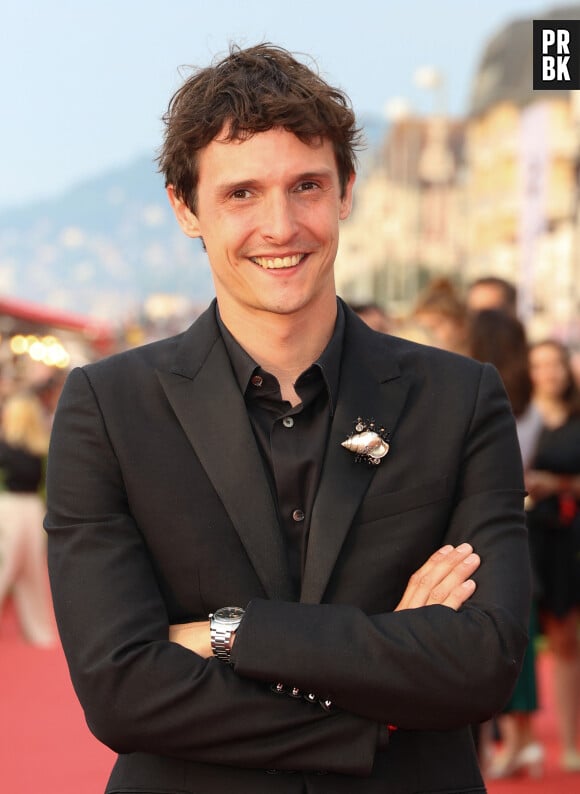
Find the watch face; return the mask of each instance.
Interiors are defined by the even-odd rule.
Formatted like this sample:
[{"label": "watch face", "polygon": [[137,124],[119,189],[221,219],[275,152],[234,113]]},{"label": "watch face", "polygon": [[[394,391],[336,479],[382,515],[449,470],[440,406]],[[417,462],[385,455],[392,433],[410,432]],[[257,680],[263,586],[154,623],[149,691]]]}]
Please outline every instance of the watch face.
[{"label": "watch face", "polygon": [[214,619],[225,622],[238,621],[243,617],[244,613],[244,609],[237,607],[233,607],[223,607],[218,609],[214,614]]}]

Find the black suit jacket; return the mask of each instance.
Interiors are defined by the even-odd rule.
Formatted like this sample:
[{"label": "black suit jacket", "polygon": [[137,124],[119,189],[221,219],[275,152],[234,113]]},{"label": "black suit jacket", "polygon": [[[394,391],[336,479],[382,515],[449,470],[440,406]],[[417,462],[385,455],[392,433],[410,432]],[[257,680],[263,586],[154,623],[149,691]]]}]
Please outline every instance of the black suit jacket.
[{"label": "black suit jacket", "polygon": [[[49,567],[58,622],[74,685],[93,733],[120,754],[106,792],[328,792],[461,792],[484,791],[467,725],[496,713],[510,695],[526,641],[529,576],[521,465],[512,415],[497,373],[488,365],[373,332],[347,309],[339,394],[313,514],[300,602],[294,603],[276,509],[239,389],[211,308],[185,333],[73,371],[64,389],[54,423],[48,470]],[[410,576],[441,544],[469,541],[482,558],[475,594],[459,612],[438,605],[393,613]],[[210,611],[230,604],[248,607],[236,640],[234,667],[201,658],[168,640],[168,624],[205,619]],[[341,446],[358,416],[375,419],[391,432],[391,450],[377,467],[360,463]],[[269,684],[280,681],[333,700],[332,710],[272,692]],[[398,726],[383,748],[385,724]]]}]

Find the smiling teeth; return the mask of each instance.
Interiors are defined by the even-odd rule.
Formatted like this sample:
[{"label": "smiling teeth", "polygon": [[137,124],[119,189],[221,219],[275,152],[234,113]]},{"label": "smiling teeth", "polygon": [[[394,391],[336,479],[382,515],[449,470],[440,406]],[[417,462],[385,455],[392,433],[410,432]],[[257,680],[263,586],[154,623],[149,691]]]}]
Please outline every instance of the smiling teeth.
[{"label": "smiling teeth", "polygon": [[299,264],[302,258],[302,254],[296,254],[296,255],[272,258],[260,257],[253,257],[252,260],[263,268],[268,269],[278,269],[294,267]]}]

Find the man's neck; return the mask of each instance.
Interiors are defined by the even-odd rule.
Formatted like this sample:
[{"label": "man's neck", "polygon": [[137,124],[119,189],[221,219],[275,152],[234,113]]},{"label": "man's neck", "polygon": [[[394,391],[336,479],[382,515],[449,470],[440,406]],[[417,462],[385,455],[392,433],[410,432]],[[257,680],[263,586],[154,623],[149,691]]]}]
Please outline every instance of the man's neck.
[{"label": "man's neck", "polygon": [[270,312],[258,312],[250,314],[229,309],[219,304],[221,318],[227,328],[237,341],[258,364],[277,378],[283,398],[295,405],[300,401],[294,389],[294,385],[299,375],[318,359],[332,337],[336,320],[336,298],[333,303],[320,312],[308,312],[284,315]]}]

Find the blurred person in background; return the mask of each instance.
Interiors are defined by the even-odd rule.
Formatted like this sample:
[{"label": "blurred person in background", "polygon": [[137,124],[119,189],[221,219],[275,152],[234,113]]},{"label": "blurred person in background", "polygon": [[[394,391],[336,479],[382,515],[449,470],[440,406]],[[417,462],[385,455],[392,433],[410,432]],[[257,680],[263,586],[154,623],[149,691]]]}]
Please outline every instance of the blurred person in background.
[{"label": "blurred person in background", "polygon": [[476,312],[488,309],[499,309],[513,316],[517,314],[517,291],[514,285],[507,280],[494,276],[484,276],[473,281],[467,290],[466,301],[468,311]]},{"label": "blurred person in background", "polygon": [[[515,316],[502,308],[477,311],[471,316],[468,327],[468,353],[479,361],[492,363],[498,370],[507,392],[515,418],[524,471],[528,469],[534,456],[542,426],[542,417],[532,401],[532,386],[528,362],[528,343],[524,326]],[[498,720],[502,742],[501,751],[493,757],[491,743],[491,724],[481,730],[480,753],[487,778],[508,777],[525,770],[535,777],[541,775],[544,756],[544,749],[535,736],[532,717],[537,708],[537,695],[535,653],[535,641],[538,632],[536,608],[534,604],[530,614],[529,641],[520,675],[511,698]]]},{"label": "blurred person in background", "polygon": [[416,343],[436,347],[437,345],[433,334],[428,328],[414,320],[412,317],[406,317],[397,322],[395,327],[391,333],[396,336]]},{"label": "blurred person in background", "polygon": [[554,659],[554,687],[562,750],[561,767],[569,771],[580,771],[580,753],[577,746],[578,724],[580,713],[580,650],[578,637],[580,610],[580,396],[573,379],[566,347],[557,341],[549,340],[531,346],[530,355],[530,373],[532,381],[534,402],[541,414],[544,424],[532,464],[526,475],[526,486],[529,493],[528,520],[533,558],[539,577],[539,603],[541,624]]},{"label": "blurred person in background", "polygon": [[49,437],[41,403],[37,396],[28,392],[18,392],[7,398],[1,412],[0,473],[2,489],[0,493],[0,607],[8,595],[12,594],[22,632],[30,643],[40,646],[50,646],[55,639],[49,593],[46,560],[46,537],[42,527],[45,505],[41,492],[44,482],[44,469]]},{"label": "blurred person in background", "polygon": [[418,343],[437,347],[433,334],[428,328],[411,317],[407,317],[400,319],[391,318],[378,304],[372,302],[366,303],[359,303],[351,302],[349,306],[369,327],[376,331],[392,334],[404,339]]},{"label": "blurred person in background", "polygon": [[51,429],[52,423],[60,395],[66,379],[67,372],[64,370],[55,370],[50,376],[44,379],[34,387],[33,392],[38,398],[41,404],[46,424]]},{"label": "blurred person in background", "polygon": [[432,281],[420,295],[413,311],[411,319],[426,331],[433,345],[452,352],[461,353],[466,353],[466,331],[467,314],[465,305],[452,282],[446,278],[437,278]]},{"label": "blurred person in background", "polygon": [[350,308],[371,328],[376,331],[383,333],[391,333],[391,320],[383,308],[374,302],[367,302],[365,303],[350,303]]}]

